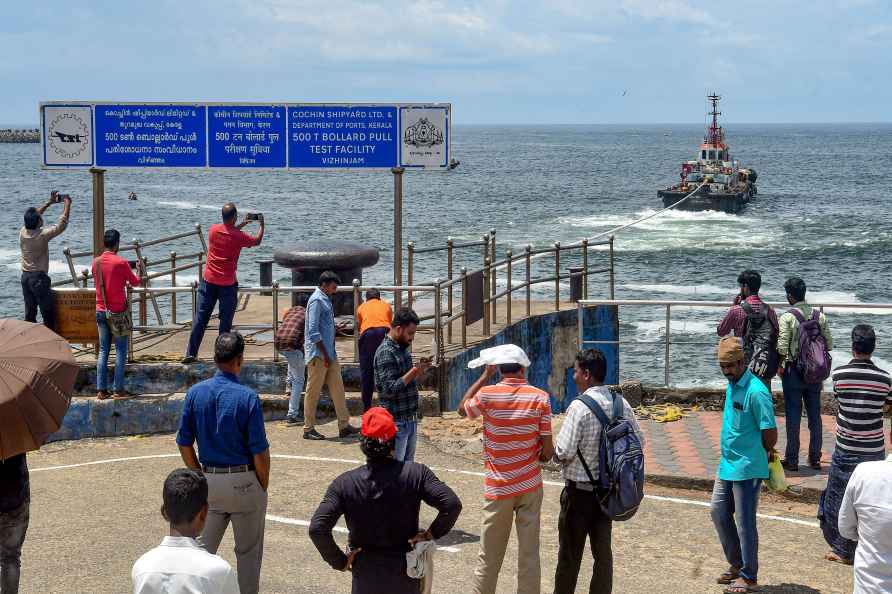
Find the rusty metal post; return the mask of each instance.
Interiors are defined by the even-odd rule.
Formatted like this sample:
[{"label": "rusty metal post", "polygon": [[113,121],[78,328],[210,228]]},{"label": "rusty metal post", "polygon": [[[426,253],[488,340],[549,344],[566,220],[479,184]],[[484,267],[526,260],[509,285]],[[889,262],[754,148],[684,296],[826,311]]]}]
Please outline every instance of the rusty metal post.
[{"label": "rusty metal post", "polygon": [[[140,282],[140,286],[144,288],[148,287],[147,274],[148,272],[145,265],[147,260],[143,258],[139,240],[134,237],[133,243],[137,260],[142,265],[139,270]],[[146,294],[141,292],[139,300],[139,307],[138,311],[139,323],[143,326],[147,324]]]},{"label": "rusty metal post", "polygon": [[202,246],[202,250],[204,254],[207,254],[208,250],[206,241],[200,224],[195,224],[196,232]]},{"label": "rusty metal post", "polygon": [[93,256],[98,258],[104,250],[104,226],[105,204],[104,177],[105,169],[97,168],[91,168],[90,173],[92,174],[93,204]]},{"label": "rusty metal post", "polygon": [[468,288],[467,277],[467,269],[461,266],[460,273],[462,292],[462,307],[461,330],[461,343],[463,348],[467,348],[467,292]]},{"label": "rusty metal post", "polygon": [[[354,363],[358,363],[359,359],[358,350],[358,345],[360,329],[358,323],[356,313],[360,305],[360,283],[358,279],[353,279],[352,283],[353,291],[354,330],[353,331],[353,359]],[[411,295],[409,298],[409,307],[411,307]]]},{"label": "rusty metal post", "polygon": [[531,315],[531,300],[532,260],[531,256],[532,246],[528,243],[525,248],[526,278],[526,316],[528,319]]},{"label": "rusty metal post", "polygon": [[441,318],[442,318],[441,300],[442,296],[441,292],[440,279],[436,278],[434,282],[434,322],[435,320],[434,330],[432,354],[434,361],[437,365],[441,364],[443,351]]},{"label": "rusty metal post", "polygon": [[555,310],[559,312],[560,308],[560,242],[554,242],[555,258]]},{"label": "rusty metal post", "polygon": [[490,239],[490,284],[489,282],[491,305],[491,323],[495,325],[497,318],[497,301],[496,297],[497,291],[497,268],[495,264],[497,261],[496,238],[496,229],[492,228],[489,233]]},{"label": "rusty metal post", "polygon": [[72,280],[74,288],[77,288],[78,284],[78,280],[76,271],[73,260],[71,256],[71,250],[67,245],[63,250]]},{"label": "rusty metal post", "polygon": [[609,241],[609,297],[611,300],[615,299],[615,272],[614,267],[615,263],[614,258],[614,236],[610,236]]},{"label": "rusty metal post", "polygon": [[[170,281],[171,287],[176,288],[176,260],[177,256],[175,251],[170,251],[171,267],[171,277]],[[177,299],[178,295],[175,291],[171,293],[171,324],[176,325],[177,323]]]},{"label": "rusty metal post", "polygon": [[[450,281],[447,291],[447,301],[448,317],[453,316],[453,285],[451,282],[453,278],[454,256],[453,252],[454,248],[454,242],[452,237],[447,237],[447,253],[448,281]],[[453,330],[452,321],[448,322],[446,338],[447,342],[451,345],[453,338]]]},{"label": "rusty metal post", "polygon": [[512,250],[508,249],[506,252],[507,267],[506,271],[507,283],[506,319],[506,327],[512,323],[512,299],[513,295],[512,280]]},{"label": "rusty metal post", "polygon": [[273,337],[273,360],[277,363],[279,360],[279,351],[278,351],[275,338],[277,334],[279,326],[278,312],[279,304],[279,283],[276,279],[272,284],[272,309],[273,317],[272,315]]},{"label": "rusty metal post", "polygon": [[[414,276],[414,272],[413,268],[414,264],[414,242],[410,241],[407,245],[407,286],[413,286]],[[407,307],[411,309],[413,304],[413,293],[410,289],[407,293]]]},{"label": "rusty metal post", "polygon": [[483,281],[483,318],[482,323],[484,336],[490,336],[491,310],[489,306],[487,305],[486,300],[490,293],[491,260],[487,257],[484,262]]},{"label": "rusty metal post", "polygon": [[582,239],[582,262],[583,272],[582,299],[588,299],[589,271],[588,259],[589,253],[589,244],[588,239]]},{"label": "rusty metal post", "polygon": [[[128,336],[127,363],[134,363],[134,333],[133,326],[131,323]],[[128,307],[132,308],[132,288],[129,286],[126,287],[127,299],[126,303]],[[116,357],[120,356],[116,348]],[[132,310],[131,315],[132,317]],[[97,355],[98,357],[98,350]]]}]

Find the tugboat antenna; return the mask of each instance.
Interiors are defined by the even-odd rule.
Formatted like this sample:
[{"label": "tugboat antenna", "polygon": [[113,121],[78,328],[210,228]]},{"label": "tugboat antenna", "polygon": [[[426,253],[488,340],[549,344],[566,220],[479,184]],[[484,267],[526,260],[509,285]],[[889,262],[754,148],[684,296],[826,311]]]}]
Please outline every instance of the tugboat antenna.
[{"label": "tugboat antenna", "polygon": [[722,97],[716,93],[713,93],[707,96],[712,105],[712,109],[709,113],[712,117],[711,126],[710,124],[708,142],[715,143],[719,141],[719,130],[717,118],[722,113],[717,110],[718,104]]}]

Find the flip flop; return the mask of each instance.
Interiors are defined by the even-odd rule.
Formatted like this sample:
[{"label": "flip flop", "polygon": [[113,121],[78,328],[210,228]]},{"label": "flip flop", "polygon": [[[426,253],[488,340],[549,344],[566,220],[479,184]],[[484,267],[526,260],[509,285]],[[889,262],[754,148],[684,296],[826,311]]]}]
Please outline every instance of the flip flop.
[{"label": "flip flop", "polygon": [[104,391],[98,391],[96,396],[97,400],[106,400],[111,398],[111,394],[106,391],[102,390]]},{"label": "flip flop", "polygon": [[825,554],[824,559],[831,562],[838,563],[844,565],[849,566],[853,565],[853,561],[840,556],[833,552],[829,552]]},{"label": "flip flop", "polygon": [[741,576],[738,572],[726,571],[717,578],[716,583],[722,585],[731,584]]},{"label": "flip flop", "polygon": [[758,584],[750,584],[745,582],[742,584],[732,583],[722,590],[724,594],[746,594],[752,592],[758,592],[762,590]]}]

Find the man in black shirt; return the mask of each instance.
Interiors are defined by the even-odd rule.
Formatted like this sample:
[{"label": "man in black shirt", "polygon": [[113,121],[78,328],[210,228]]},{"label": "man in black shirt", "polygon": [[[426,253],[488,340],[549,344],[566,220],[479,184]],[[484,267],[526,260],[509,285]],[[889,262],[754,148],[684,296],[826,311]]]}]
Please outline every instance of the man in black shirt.
[{"label": "man in black shirt", "polygon": [[[310,537],[326,562],[337,571],[352,571],[352,594],[416,594],[420,592],[421,580],[408,577],[406,555],[417,542],[436,539],[446,535],[455,523],[461,510],[461,502],[453,491],[438,479],[430,469],[419,463],[398,461],[393,458],[397,429],[392,416],[382,407],[373,407],[363,415],[360,445],[367,458],[365,466],[344,473],[333,482],[312,519],[309,530]],[[349,533],[347,555],[339,548],[332,535],[332,529],[343,514]],[[421,500],[440,511],[428,530],[419,531],[419,515]]]},{"label": "man in black shirt", "polygon": [[19,583],[21,551],[29,521],[30,491],[29,476],[25,454],[20,454],[0,462],[0,592],[14,594],[18,592]]}]

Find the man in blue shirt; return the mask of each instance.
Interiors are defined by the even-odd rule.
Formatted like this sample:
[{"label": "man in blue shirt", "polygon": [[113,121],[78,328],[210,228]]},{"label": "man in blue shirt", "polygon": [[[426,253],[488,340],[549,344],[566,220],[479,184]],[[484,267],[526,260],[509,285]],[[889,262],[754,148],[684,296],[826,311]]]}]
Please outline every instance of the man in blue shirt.
[{"label": "man in blue shirt", "polygon": [[[240,383],[238,377],[244,358],[244,339],[237,333],[222,333],[215,342],[215,360],[218,370],[215,376],[190,388],[187,394],[176,440],[184,463],[190,468],[203,471],[207,478],[209,513],[199,541],[209,553],[215,554],[230,520],[233,524],[240,594],[255,594],[259,592],[259,585],[270,469],[270,454],[259,397],[255,392]],[[198,456],[193,445],[198,441]]]},{"label": "man in blue shirt", "polygon": [[730,568],[718,578],[718,583],[727,585],[725,593],[745,593],[757,588],[758,557],[758,540],[756,514],[761,481],[768,478],[768,458],[778,440],[772,396],[762,381],[747,368],[743,350],[738,338],[726,337],[718,345],[718,359],[723,374],[728,379],[721,435],[721,457],[711,502],[711,515]]},{"label": "man in blue shirt", "polygon": [[346,397],[335,345],[336,328],[334,318],[334,308],[330,297],[336,293],[339,282],[337,275],[329,270],[320,274],[319,285],[307,302],[306,311],[304,340],[307,376],[304,406],[305,412],[304,439],[321,440],[327,439],[315,429],[316,411],[323,386],[327,386],[336,411],[339,428],[339,438],[347,437],[360,433],[358,429],[349,424],[350,415],[346,405]]}]

